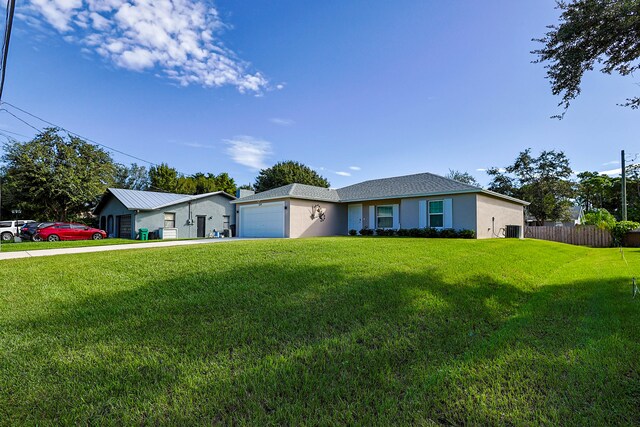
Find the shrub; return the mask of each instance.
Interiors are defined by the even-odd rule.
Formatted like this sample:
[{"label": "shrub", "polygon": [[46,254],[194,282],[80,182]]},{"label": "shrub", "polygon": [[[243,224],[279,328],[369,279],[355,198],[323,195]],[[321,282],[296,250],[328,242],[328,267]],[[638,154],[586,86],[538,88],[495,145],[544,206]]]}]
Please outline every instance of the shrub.
[{"label": "shrub", "polygon": [[624,238],[628,232],[638,228],[640,228],[640,223],[632,221],[621,221],[616,223],[610,231],[614,239],[615,244],[621,245]]},{"label": "shrub", "polygon": [[596,209],[585,214],[583,223],[586,225],[594,225],[601,229],[613,230],[614,226],[615,228],[616,221],[615,217],[605,209]]},{"label": "shrub", "polygon": [[476,234],[474,230],[463,229],[458,232],[458,237],[465,239],[474,239],[476,236]]},{"label": "shrub", "polygon": [[409,237],[411,229],[401,229],[397,230],[397,236],[402,237]]},{"label": "shrub", "polygon": [[418,228],[412,228],[407,230],[407,235],[410,237],[421,237]]},{"label": "shrub", "polygon": [[362,229],[360,231],[360,235],[365,236],[372,236],[375,230],[369,229],[366,227]]},{"label": "shrub", "polygon": [[458,237],[458,233],[455,229],[451,228],[448,228],[441,230],[440,233],[439,232],[441,238],[456,238]]},{"label": "shrub", "polygon": [[433,228],[426,228],[424,237],[431,238],[436,238],[440,237],[440,233],[437,229]]},{"label": "shrub", "polygon": [[349,233],[350,236],[354,236],[357,235],[357,231],[354,229],[350,229],[348,233]]},{"label": "shrub", "polygon": [[395,235],[396,233],[397,232],[393,229],[382,229],[380,228],[375,230],[377,236],[384,236],[391,237]]}]

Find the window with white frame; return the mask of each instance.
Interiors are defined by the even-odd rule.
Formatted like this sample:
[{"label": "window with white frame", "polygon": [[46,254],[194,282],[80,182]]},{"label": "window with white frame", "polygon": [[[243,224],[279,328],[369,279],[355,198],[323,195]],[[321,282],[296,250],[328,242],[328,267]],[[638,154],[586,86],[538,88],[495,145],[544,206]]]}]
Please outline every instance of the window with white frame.
[{"label": "window with white frame", "polygon": [[164,228],[175,228],[175,213],[164,213]]},{"label": "window with white frame", "polygon": [[428,211],[429,227],[434,228],[442,228],[444,225],[444,204],[442,200],[436,201],[428,201]]},{"label": "window with white frame", "polygon": [[393,206],[376,206],[376,228],[382,228],[380,229],[389,228],[393,228]]}]

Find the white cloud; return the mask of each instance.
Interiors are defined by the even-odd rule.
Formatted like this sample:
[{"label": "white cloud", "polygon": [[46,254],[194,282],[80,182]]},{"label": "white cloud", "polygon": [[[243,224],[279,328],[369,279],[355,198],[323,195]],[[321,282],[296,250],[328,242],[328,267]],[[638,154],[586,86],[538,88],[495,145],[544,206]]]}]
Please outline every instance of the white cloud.
[{"label": "white cloud", "polygon": [[619,175],[621,174],[622,170],[621,168],[617,168],[617,169],[608,170],[604,171],[601,171],[598,173],[610,176]]},{"label": "white cloud", "polygon": [[203,148],[208,149],[212,149],[216,148],[216,147],[212,145],[208,145],[199,143],[182,143],[181,145],[192,148],[199,148],[197,149]]},{"label": "white cloud", "polygon": [[250,136],[237,136],[232,139],[224,140],[228,146],[226,152],[234,162],[248,167],[253,170],[259,170],[267,167],[265,161],[272,153],[270,142],[263,140],[254,138]]},{"label": "white cloud", "polygon": [[355,171],[360,171],[361,169],[361,167],[357,166],[349,166],[349,169]]},{"label": "white cloud", "polygon": [[616,165],[620,164],[620,161],[616,160],[611,160],[613,161],[606,162],[601,165],[605,166]]},{"label": "white cloud", "polygon": [[351,173],[342,171],[338,171],[334,173],[341,176],[343,176],[347,177],[351,176]]},{"label": "white cloud", "polygon": [[27,21],[35,19],[43,20],[65,36],[72,36],[84,48],[88,48],[120,67],[136,71],[152,69],[184,86],[195,84],[207,87],[234,86],[241,92],[261,93],[269,84],[261,72],[250,72],[248,64],[238,59],[234,52],[224,46],[219,37],[220,32],[229,27],[222,22],[217,11],[208,0],[30,0],[20,15]]},{"label": "white cloud", "polygon": [[272,118],[268,120],[274,124],[276,124],[282,126],[290,126],[294,124],[295,123],[292,119],[280,118]]},{"label": "white cloud", "polygon": [[477,168],[476,171],[480,172],[484,172],[488,169],[484,168]]},{"label": "white cloud", "polygon": [[286,84],[285,83],[281,83],[276,85],[276,89],[280,90],[284,89],[284,88]]}]

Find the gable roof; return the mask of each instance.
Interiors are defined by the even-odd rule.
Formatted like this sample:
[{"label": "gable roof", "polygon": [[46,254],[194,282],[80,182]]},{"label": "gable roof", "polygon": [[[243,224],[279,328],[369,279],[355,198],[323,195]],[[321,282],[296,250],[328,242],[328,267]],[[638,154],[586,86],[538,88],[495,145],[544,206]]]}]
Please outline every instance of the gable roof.
[{"label": "gable roof", "polygon": [[258,201],[283,198],[295,198],[313,200],[337,202],[340,201],[337,190],[303,184],[294,183],[244,197],[236,200],[244,202],[247,201]]},{"label": "gable roof", "polygon": [[252,201],[259,201],[283,198],[295,198],[311,200],[338,202],[351,202],[399,198],[469,193],[481,193],[491,196],[501,198],[527,206],[529,203],[512,197],[497,193],[430,173],[417,174],[371,180],[345,187],[336,190],[301,184],[291,184],[235,200],[231,203],[242,203]]},{"label": "gable roof", "polygon": [[105,205],[109,195],[111,195],[121,202],[128,210],[138,210],[145,211],[154,210],[173,205],[216,195],[220,195],[225,196],[231,199],[235,199],[235,197],[222,191],[208,193],[197,195],[190,195],[158,192],[135,190],[112,188],[109,187],[94,210],[94,213],[99,212]]}]

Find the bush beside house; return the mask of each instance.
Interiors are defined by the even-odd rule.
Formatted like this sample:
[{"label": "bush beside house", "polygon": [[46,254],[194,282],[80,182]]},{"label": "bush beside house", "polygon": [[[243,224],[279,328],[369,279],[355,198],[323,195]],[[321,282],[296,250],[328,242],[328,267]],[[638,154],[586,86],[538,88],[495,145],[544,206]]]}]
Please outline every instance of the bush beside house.
[{"label": "bush beside house", "polygon": [[394,229],[372,229],[364,228],[358,231],[353,229],[348,231],[351,236],[359,234],[362,236],[372,236],[374,235],[384,237],[404,237],[427,238],[455,238],[472,239],[476,237],[475,231],[466,229],[458,230],[449,228],[445,229],[428,228]]}]

